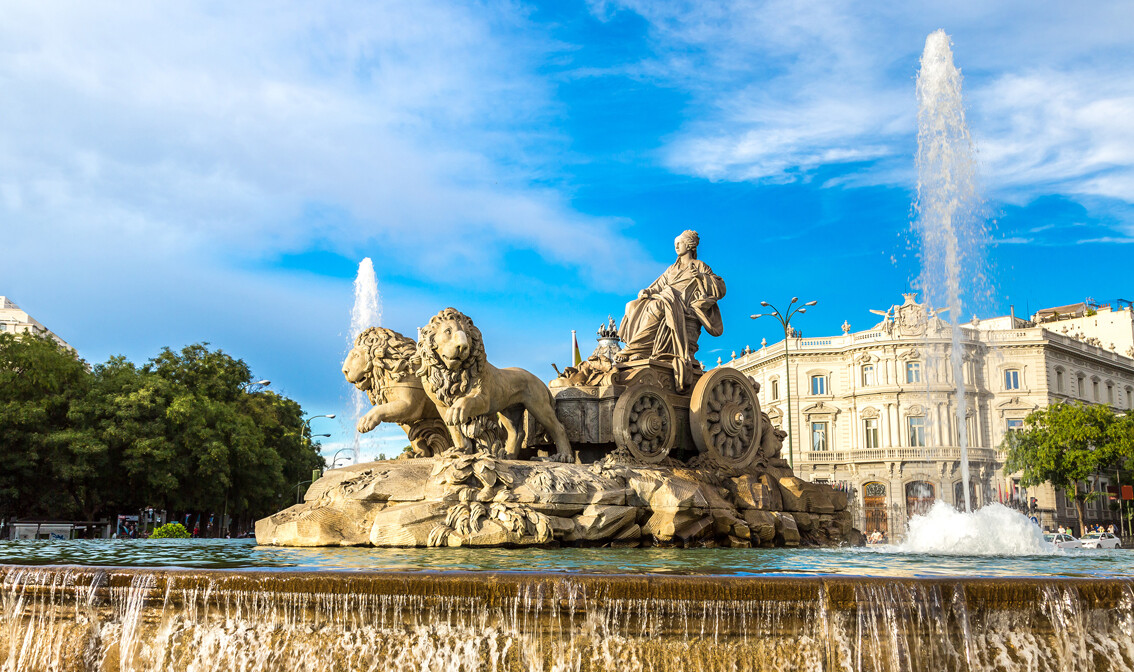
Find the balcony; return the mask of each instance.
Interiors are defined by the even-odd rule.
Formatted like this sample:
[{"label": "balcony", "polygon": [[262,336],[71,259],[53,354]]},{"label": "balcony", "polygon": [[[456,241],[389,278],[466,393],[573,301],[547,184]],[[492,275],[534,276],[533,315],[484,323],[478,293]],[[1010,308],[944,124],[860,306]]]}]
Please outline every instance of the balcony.
[{"label": "balcony", "polygon": [[[961,448],[957,446],[943,446],[941,447],[910,447],[867,449],[844,451],[804,451],[800,461],[812,463],[852,463],[906,461],[960,461]],[[1002,452],[991,448],[968,448],[968,457],[970,462],[992,462],[1004,459]]]}]

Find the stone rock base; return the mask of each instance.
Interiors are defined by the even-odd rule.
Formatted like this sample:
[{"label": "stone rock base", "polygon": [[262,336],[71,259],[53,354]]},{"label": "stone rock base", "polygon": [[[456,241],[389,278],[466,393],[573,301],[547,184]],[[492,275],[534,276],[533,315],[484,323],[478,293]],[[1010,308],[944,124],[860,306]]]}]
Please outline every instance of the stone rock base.
[{"label": "stone rock base", "polygon": [[329,471],[308,490],[305,501],[257,522],[256,533],[258,544],[288,546],[375,546],[392,547],[575,545],[628,547],[657,545],[693,547],[712,546],[751,547],[863,544],[862,534],[853,529],[845,495],[824,485],[808,483],[793,476],[788,468],[765,465],[742,472],[686,466],[649,466],[621,464],[611,460],[588,465],[502,460],[483,452],[472,455],[450,452],[437,457],[374,462]]}]

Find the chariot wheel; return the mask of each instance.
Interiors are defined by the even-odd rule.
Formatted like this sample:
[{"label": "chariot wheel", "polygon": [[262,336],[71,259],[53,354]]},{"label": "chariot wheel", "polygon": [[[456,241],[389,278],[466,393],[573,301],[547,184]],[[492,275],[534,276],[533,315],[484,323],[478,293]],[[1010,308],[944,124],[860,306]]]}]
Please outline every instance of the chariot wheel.
[{"label": "chariot wheel", "polygon": [[636,458],[647,463],[658,463],[667,456],[676,443],[677,421],[675,410],[663,391],[655,387],[642,385],[629,388],[617,400],[613,414],[613,432],[616,445],[627,450]]},{"label": "chariot wheel", "polygon": [[759,455],[762,426],[761,411],[754,386],[746,376],[735,369],[720,366],[701,377],[694,387],[690,402],[691,431],[695,444],[702,453],[707,453],[717,462],[726,466],[741,468],[751,465]]}]

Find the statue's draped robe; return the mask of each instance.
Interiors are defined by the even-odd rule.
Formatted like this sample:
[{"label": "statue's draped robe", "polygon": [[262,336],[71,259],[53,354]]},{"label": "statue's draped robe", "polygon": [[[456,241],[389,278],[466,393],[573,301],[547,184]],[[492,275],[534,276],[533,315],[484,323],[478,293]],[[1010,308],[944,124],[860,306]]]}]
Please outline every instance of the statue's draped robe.
[{"label": "statue's draped robe", "polygon": [[647,296],[630,302],[619,328],[619,337],[627,344],[621,355],[633,359],[646,358],[673,359],[673,366],[679,388],[683,388],[688,369],[695,360],[694,356],[698,348],[698,339],[702,326],[712,337],[723,334],[723,325],[717,301],[725,295],[725,285],[722,279],[714,274],[707,264],[695,259],[682,268],[677,261],[646,289]]}]

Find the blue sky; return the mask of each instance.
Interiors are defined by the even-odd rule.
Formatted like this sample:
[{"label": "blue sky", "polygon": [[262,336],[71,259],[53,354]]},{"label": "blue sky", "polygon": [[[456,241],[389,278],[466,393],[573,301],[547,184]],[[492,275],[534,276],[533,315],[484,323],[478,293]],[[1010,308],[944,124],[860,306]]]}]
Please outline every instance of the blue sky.
[{"label": "blue sky", "polygon": [[[910,242],[910,215],[916,180],[916,71],[926,35],[941,27],[952,37],[992,226],[986,254],[992,291],[975,310],[984,316],[1094,299],[1134,298],[1129,262],[1134,241],[1134,6],[1129,3],[622,2],[460,3],[421,0],[411,3],[5,3],[0,50],[0,290],[96,362],[118,353],[143,362],[163,347],[206,341],[242,359],[312,413],[346,414],[348,389],[337,368],[346,346],[354,272],[361,257],[373,257],[383,297],[384,324],[408,334],[449,304],[471,315],[484,332],[490,359],[552,377],[551,362],[566,362],[571,328],[587,348],[594,329],[672,261],[672,238],[688,227],[702,233],[701,258],[728,282],[722,338],[701,338],[705,361],[777,336],[776,324],[749,321],[760,300],[785,301],[794,294],[821,301],[798,325],[809,335],[837,333],[844,319],[860,330],[876,321],[866,310],[896,303],[918,273],[917,250]],[[364,449],[363,456],[397,451],[404,442],[395,428]],[[347,422],[321,420],[333,448],[346,438]]]}]

